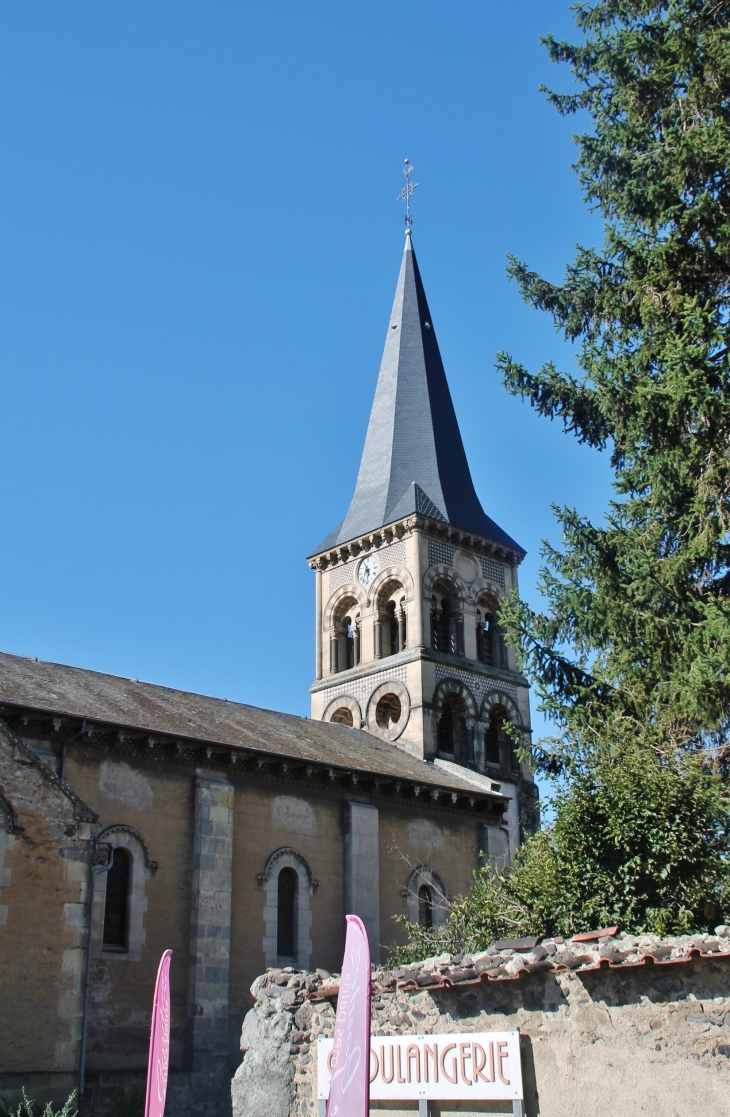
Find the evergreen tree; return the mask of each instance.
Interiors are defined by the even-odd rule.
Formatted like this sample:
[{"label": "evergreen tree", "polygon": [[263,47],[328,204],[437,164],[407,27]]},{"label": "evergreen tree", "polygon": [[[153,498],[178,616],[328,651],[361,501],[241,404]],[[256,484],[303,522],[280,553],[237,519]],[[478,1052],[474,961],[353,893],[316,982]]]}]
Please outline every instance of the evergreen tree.
[{"label": "evergreen tree", "polygon": [[503,353],[498,359],[506,387],[584,442],[611,455],[616,493],[605,522],[595,526],[573,509],[555,509],[564,535],[561,549],[545,546],[542,586],[547,608],[539,615],[513,601],[503,616],[519,636],[522,660],[561,736],[537,754],[544,768],[563,771],[583,749],[633,737],[667,756],[679,749],[712,750],[719,761],[727,749],[730,715],[730,4],[708,0],[602,0],[575,6],[577,24],[586,36],[580,46],[546,39],[552,60],[569,63],[579,88],[570,94],[548,93],[562,115],[589,113],[592,130],[577,137],[577,168],[585,197],[604,217],[605,238],[602,250],[580,248],[561,285],[545,280],[512,257],[508,270],[528,304],[550,313],[557,328],[575,347],[579,375],[560,371],[551,363],[532,373]]},{"label": "evergreen tree", "polygon": [[402,960],[450,949],[478,949],[500,936],[575,932],[611,922],[635,932],[677,933],[705,929],[730,916],[728,768],[730,730],[730,3],[713,0],[598,0],[573,6],[582,43],[545,40],[552,60],[570,64],[577,88],[569,94],[547,92],[560,114],[587,113],[591,128],[577,139],[577,170],[586,199],[605,219],[603,249],[579,248],[561,284],[551,283],[512,257],[508,270],[529,305],[548,312],[577,357],[577,375],[549,364],[532,373],[504,353],[497,358],[506,387],[586,444],[610,454],[616,492],[604,522],[595,526],[573,509],[554,509],[563,535],[560,549],[545,544],[541,588],[546,604],[539,614],[514,597],[503,606],[500,617],[519,650],[521,661],[558,733],[535,748],[537,768],[557,781],[554,818],[542,832],[527,840],[502,878],[482,869],[470,896],[455,905],[447,924],[434,931],[409,927],[409,945],[395,953]]}]

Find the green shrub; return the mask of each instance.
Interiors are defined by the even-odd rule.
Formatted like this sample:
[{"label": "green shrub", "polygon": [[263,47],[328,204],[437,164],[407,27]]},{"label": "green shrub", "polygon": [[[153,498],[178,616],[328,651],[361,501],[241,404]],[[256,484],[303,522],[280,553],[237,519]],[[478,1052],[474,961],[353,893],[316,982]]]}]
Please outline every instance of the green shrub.
[{"label": "green shrub", "polygon": [[72,1093],[60,1109],[55,1109],[52,1102],[48,1102],[44,1108],[26,1093],[25,1087],[22,1087],[22,1099],[16,1108],[9,1111],[8,1117],[76,1117],[77,1110],[75,1105],[76,1091]]},{"label": "green shrub", "polygon": [[391,962],[398,964],[448,951],[454,953],[486,949],[495,939],[537,935],[568,935],[613,924],[633,933],[680,934],[707,930],[730,916],[730,884],[727,876],[730,847],[730,810],[722,779],[705,768],[700,758],[692,756],[661,757],[653,750],[630,744],[576,768],[555,796],[553,824],[524,841],[514,862],[499,876],[487,867],[476,872],[473,889],[467,897],[455,903],[445,925],[429,930],[405,922],[409,939],[407,946],[392,948]]}]

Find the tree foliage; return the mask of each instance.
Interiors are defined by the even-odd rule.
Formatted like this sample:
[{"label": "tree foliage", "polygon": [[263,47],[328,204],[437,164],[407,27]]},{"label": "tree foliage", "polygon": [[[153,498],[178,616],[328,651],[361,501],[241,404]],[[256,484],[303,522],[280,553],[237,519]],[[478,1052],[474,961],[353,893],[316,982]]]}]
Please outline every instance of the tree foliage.
[{"label": "tree foliage", "polygon": [[569,93],[545,92],[560,114],[588,120],[588,129],[577,137],[577,172],[586,200],[603,218],[603,247],[579,247],[560,284],[544,278],[513,257],[507,269],[528,305],[548,313],[576,359],[573,371],[549,363],[532,372],[504,352],[496,360],[506,388],[587,445],[610,456],[615,491],[604,521],[596,525],[572,508],[555,508],[563,542],[543,545],[542,612],[513,597],[501,608],[500,621],[511,632],[520,660],[557,732],[533,751],[538,770],[556,781],[553,824],[523,844],[516,862],[499,878],[485,870],[437,934],[409,926],[410,943],[398,956],[486,946],[493,938],[525,933],[570,933],[616,922],[625,930],[677,933],[704,928],[729,917],[727,780],[730,728],[730,3],[713,0],[596,0],[573,5],[581,42],[544,40],[552,60],[570,65],[575,84]]},{"label": "tree foliage", "polygon": [[494,940],[532,935],[564,935],[614,924],[635,933],[680,934],[713,928],[730,908],[730,889],[725,864],[728,836],[728,812],[720,775],[708,775],[699,756],[664,757],[631,742],[573,768],[571,779],[563,783],[556,796],[554,822],[522,843],[517,860],[499,876],[489,866],[477,871],[470,895],[454,904],[444,925],[429,929],[407,924],[409,944],[393,951],[392,961],[405,962],[447,951],[454,953],[486,949]]},{"label": "tree foliage", "polygon": [[[561,285],[552,283],[512,258],[508,269],[528,304],[549,313],[561,334],[575,346],[579,374],[560,371],[551,363],[532,373],[504,353],[498,359],[506,387],[587,444],[610,453],[617,491],[605,522],[597,527],[573,509],[556,509],[563,536],[561,548],[545,546],[546,565],[541,573],[546,610],[538,614],[513,601],[504,616],[519,634],[524,666],[535,682],[547,712],[562,729],[560,744],[586,744],[585,736],[610,740],[615,718],[634,720],[636,734],[659,748],[726,746],[730,720],[730,322],[728,316],[730,261],[730,4],[701,0],[604,0],[574,6],[583,44],[545,40],[552,59],[570,64],[579,89],[569,94],[548,93],[561,114],[588,112],[593,128],[578,137],[577,171],[587,200],[604,216],[605,239],[602,250],[580,248]],[[559,769],[570,754],[560,747],[540,762]]]},{"label": "tree foliage", "polygon": [[72,1092],[61,1108],[55,1109],[53,1103],[48,1101],[44,1108],[27,1094],[25,1087],[23,1085],[21,1099],[16,1108],[9,1110],[9,1117],[77,1117],[76,1100],[76,1091]]}]

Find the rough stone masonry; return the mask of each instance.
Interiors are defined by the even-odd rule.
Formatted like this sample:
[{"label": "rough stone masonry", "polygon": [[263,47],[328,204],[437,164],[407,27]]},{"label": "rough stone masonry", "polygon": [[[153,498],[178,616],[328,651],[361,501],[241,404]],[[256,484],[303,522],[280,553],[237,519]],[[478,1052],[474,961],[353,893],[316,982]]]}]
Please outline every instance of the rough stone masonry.
[{"label": "rough stone masonry", "polygon": [[[479,955],[444,955],[391,971],[373,966],[372,1035],[520,1030],[526,1117],[608,1117],[730,1115],[730,934],[721,926],[714,934],[668,939],[622,935],[613,928],[569,939],[526,939],[497,943]],[[316,1113],[316,1037],[333,1035],[338,978],[322,970],[311,973],[286,968],[269,970],[251,986],[256,1005],[245,1018],[241,1040],[243,1060],[232,1082],[233,1117],[313,1117]],[[457,1108],[456,1103],[428,1103],[433,1117]],[[390,1103],[376,1103],[384,1117]]]}]

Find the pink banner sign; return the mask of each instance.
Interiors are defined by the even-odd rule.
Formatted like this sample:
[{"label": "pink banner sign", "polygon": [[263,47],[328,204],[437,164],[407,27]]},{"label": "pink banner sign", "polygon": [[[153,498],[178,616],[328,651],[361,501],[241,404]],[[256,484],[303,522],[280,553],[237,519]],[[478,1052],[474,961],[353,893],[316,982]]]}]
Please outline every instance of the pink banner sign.
[{"label": "pink banner sign", "polygon": [[348,915],[345,951],[340,982],[334,1036],[331,1069],[331,1084],[326,1117],[369,1117],[369,1074],[368,1065],[370,1045],[370,1006],[371,982],[369,945],[364,925],[357,916]]},{"label": "pink banner sign", "polygon": [[165,950],[159,963],[154,994],[152,1012],[145,1109],[145,1117],[162,1117],[164,1112],[167,1088],[169,1065],[170,1033],[170,993],[169,974],[172,950]]}]

